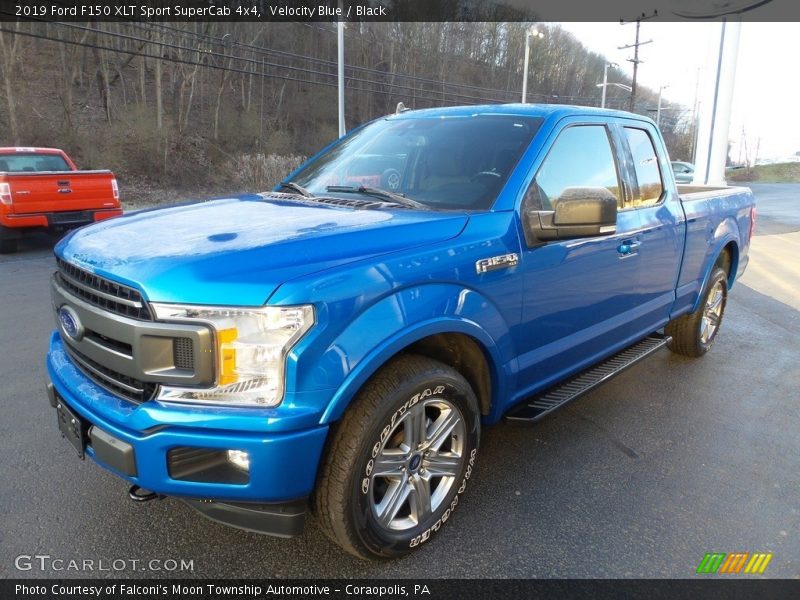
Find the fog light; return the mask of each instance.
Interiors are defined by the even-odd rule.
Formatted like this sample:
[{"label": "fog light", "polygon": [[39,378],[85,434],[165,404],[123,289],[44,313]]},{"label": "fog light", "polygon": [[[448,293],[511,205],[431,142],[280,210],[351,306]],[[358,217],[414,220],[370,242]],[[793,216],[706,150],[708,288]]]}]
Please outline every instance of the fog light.
[{"label": "fog light", "polygon": [[249,455],[246,451],[236,450],[227,450],[227,457],[228,461],[236,467],[248,473],[249,469]]}]

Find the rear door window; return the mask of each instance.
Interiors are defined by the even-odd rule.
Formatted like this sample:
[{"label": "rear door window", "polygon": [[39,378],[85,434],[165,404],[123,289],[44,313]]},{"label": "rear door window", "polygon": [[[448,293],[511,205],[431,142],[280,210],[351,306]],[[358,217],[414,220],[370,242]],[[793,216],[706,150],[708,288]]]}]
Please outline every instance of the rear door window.
[{"label": "rear door window", "polygon": [[624,130],[629,145],[633,160],[636,178],[628,205],[630,207],[636,208],[652,206],[660,202],[664,189],[658,158],[651,136],[645,130],[626,126]]}]

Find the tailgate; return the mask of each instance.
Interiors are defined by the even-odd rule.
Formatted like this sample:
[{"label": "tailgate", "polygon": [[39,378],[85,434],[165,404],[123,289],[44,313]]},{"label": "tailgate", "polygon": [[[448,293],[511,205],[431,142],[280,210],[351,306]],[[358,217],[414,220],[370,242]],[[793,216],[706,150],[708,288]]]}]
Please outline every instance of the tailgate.
[{"label": "tailgate", "polygon": [[11,213],[16,215],[38,213],[47,213],[118,207],[118,201],[114,199],[112,184],[114,177],[110,171],[66,171],[57,172],[5,173],[5,179],[10,185],[12,198]]}]

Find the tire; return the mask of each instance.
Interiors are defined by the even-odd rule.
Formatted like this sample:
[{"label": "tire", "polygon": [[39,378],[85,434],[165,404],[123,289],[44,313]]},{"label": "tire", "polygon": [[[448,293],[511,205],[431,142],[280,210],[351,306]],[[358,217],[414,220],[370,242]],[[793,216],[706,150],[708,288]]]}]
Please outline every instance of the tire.
[{"label": "tire", "polygon": [[8,239],[2,237],[2,233],[0,231],[0,254],[9,254],[13,253],[17,251],[18,244],[18,240],[15,238]]},{"label": "tire", "polygon": [[728,289],[726,272],[720,268],[715,268],[712,272],[702,299],[696,311],[682,316],[669,322],[665,329],[665,334],[673,338],[668,344],[669,349],[675,353],[690,357],[699,357],[704,355],[713,345],[721,325],[727,300]]},{"label": "tire", "polygon": [[456,371],[440,362],[410,353],[392,360],[367,382],[336,428],[323,460],[314,501],[314,510],[324,532],[333,541],[352,554],[363,559],[394,558],[407,554],[430,539],[452,515],[472,473],[479,442],[480,422],[477,398],[467,381]]}]

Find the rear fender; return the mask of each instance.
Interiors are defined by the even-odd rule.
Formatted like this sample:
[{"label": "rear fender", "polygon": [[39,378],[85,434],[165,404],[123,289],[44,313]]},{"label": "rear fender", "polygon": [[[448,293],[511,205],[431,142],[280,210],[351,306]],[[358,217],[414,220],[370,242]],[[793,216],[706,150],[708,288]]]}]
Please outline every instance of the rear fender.
[{"label": "rear fender", "polygon": [[514,385],[513,373],[509,363],[514,355],[508,325],[494,305],[490,301],[473,290],[450,284],[433,284],[404,289],[384,298],[361,313],[329,346],[323,354],[322,364],[339,366],[342,370],[343,378],[320,420],[320,424],[328,424],[340,418],[353,398],[368,379],[392,357],[415,342],[432,335],[446,333],[460,333],[471,337],[482,346],[488,363],[492,381],[492,413],[496,408],[496,400],[507,396],[507,390]]},{"label": "rear fender", "polygon": [[731,275],[728,280],[729,288],[733,286],[738,267],[738,261],[740,233],[737,225],[734,219],[730,217],[725,219],[719,224],[714,232],[713,242],[711,243],[712,249],[709,253],[709,259],[706,266],[702,282],[697,296],[690,312],[694,312],[699,308],[705,288],[718,259],[727,245],[732,242],[737,250],[732,257],[731,271]]}]

